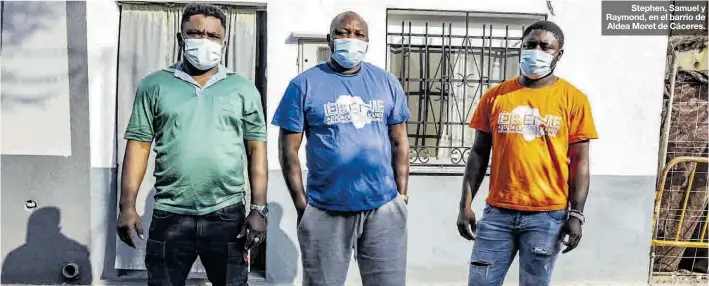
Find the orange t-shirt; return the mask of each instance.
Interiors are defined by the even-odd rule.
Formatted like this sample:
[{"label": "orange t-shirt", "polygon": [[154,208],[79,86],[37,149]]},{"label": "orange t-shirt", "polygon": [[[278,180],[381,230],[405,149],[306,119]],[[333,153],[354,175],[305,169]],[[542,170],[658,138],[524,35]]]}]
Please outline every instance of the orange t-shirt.
[{"label": "orange t-shirt", "polygon": [[492,206],[523,211],[545,211],[566,209],[568,200],[569,156],[569,144],[585,140],[598,138],[587,97],[567,81],[560,79],[548,87],[535,89],[523,87],[514,77],[486,91],[478,105],[469,126],[492,135],[492,158],[490,180],[490,192],[486,201]]}]

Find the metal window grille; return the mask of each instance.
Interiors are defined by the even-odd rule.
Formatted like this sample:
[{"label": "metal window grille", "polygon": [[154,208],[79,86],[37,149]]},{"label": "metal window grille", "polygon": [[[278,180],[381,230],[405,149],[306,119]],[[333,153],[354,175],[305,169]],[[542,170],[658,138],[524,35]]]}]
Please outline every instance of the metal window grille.
[{"label": "metal window grille", "polygon": [[488,88],[518,75],[521,38],[524,26],[545,18],[545,15],[527,15],[520,17],[490,12],[476,18],[481,13],[467,12],[448,12],[444,15],[436,14],[422,15],[420,10],[411,13],[388,13],[387,36],[388,70],[399,79],[406,94],[408,106],[412,116],[407,125],[410,146],[410,160],[412,167],[437,167],[441,170],[461,172],[471,148],[475,131],[468,124],[482,95]]}]

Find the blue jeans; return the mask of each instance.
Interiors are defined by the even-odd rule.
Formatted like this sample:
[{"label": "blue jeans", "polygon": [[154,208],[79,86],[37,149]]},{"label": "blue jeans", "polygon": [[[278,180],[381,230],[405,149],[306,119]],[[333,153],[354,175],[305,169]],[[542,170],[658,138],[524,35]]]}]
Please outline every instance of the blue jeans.
[{"label": "blue jeans", "polygon": [[210,282],[215,286],[247,286],[248,269],[244,254],[245,238],[236,239],[245,221],[245,207],[243,203],[238,203],[207,214],[198,216],[184,215],[154,209],[148,237],[145,260],[149,286],[184,286],[188,275],[193,264],[199,256]]},{"label": "blue jeans", "polygon": [[543,212],[526,212],[499,208],[488,205],[484,209],[482,218],[477,223],[477,231],[470,262],[468,286],[497,286],[502,285],[507,272],[517,253],[519,251],[520,273],[520,286],[545,286],[550,284],[552,271],[561,246],[559,235],[567,217],[566,210]]}]

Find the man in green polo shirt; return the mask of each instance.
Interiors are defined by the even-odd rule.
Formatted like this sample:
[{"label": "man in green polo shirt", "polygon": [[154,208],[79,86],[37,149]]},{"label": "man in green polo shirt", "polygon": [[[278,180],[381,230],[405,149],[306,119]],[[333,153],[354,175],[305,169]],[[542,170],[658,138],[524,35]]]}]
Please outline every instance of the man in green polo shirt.
[{"label": "man in green polo shirt", "polygon": [[[187,5],[183,14],[181,33],[176,34],[185,59],[168,68],[152,73],[141,81],[137,89],[132,112],[124,137],[127,141],[123,170],[118,231],[119,238],[129,246],[134,247],[133,231],[143,240],[140,218],[135,208],[136,197],[145,172],[152,141],[156,152],[155,167],[155,204],[148,236],[145,261],[149,285],[183,285],[195,260],[199,255],[212,285],[247,285],[247,264],[245,252],[265,239],[267,210],[266,205],[267,172],[266,149],[266,131],[260,95],[253,84],[238,74],[228,72],[220,63],[225,43],[226,17],[217,7],[200,3]],[[251,188],[251,212],[245,217],[245,196],[244,157],[246,157]]]}]

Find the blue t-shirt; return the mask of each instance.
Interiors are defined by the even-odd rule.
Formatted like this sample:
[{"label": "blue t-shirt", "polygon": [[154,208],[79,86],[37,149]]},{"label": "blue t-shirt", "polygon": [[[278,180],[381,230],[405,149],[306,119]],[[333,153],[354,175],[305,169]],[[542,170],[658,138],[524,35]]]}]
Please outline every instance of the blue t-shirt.
[{"label": "blue t-shirt", "polygon": [[308,172],[306,191],[308,203],[319,208],[336,211],[359,211],[375,209],[397,197],[397,190],[392,163],[392,154],[388,130],[388,126],[401,123],[409,119],[410,115],[406,102],[405,94],[401,85],[393,75],[368,63],[362,63],[360,71],[350,76],[334,72],[327,63],[322,63],[302,73],[290,82],[273,117],[272,124],[293,132],[304,132],[307,140],[306,153]]}]

